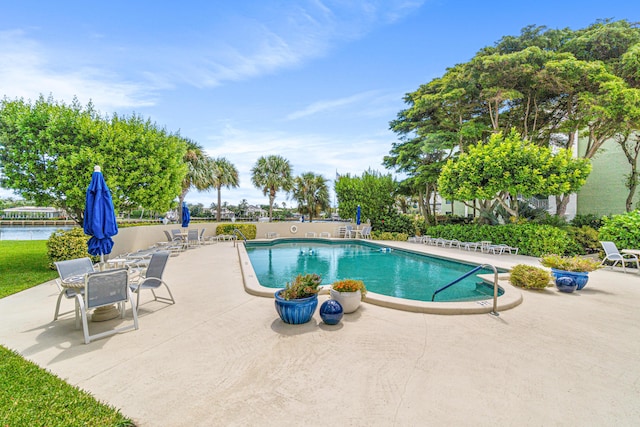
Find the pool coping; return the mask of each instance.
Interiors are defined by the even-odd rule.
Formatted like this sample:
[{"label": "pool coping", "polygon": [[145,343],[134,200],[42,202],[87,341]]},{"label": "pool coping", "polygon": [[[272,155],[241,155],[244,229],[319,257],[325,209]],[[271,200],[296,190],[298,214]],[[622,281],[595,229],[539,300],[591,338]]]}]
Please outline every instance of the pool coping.
[{"label": "pool coping", "polygon": [[[492,299],[477,301],[438,302],[427,302],[393,297],[371,292],[367,292],[364,302],[380,306],[404,311],[448,315],[471,314],[484,314],[493,312],[493,303]],[[245,291],[249,294],[262,297],[273,298],[277,289],[265,287],[260,284],[254,271],[247,252],[243,242],[238,242],[237,247]],[[497,298],[496,312],[507,310],[515,307],[522,303],[523,299],[522,292],[508,282],[509,273],[498,273],[498,286],[505,292]],[[425,254],[395,245],[390,241],[384,241],[383,245],[404,251],[419,254]],[[494,274],[485,274],[477,276],[489,284],[493,285]],[[473,264],[467,260],[428,254],[435,257]],[[271,240],[261,239],[255,239],[261,242],[286,241],[291,239],[280,238]],[[329,294],[329,285],[324,285],[320,291],[320,295]],[[360,241],[360,239],[326,239],[321,240],[342,241]],[[380,240],[372,243],[380,244]]]}]

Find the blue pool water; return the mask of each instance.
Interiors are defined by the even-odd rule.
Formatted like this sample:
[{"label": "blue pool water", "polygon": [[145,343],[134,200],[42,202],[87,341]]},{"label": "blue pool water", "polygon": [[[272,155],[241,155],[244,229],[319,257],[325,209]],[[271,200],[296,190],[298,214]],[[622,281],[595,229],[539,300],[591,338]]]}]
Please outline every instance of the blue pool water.
[{"label": "blue pool water", "polygon": [[[385,248],[369,242],[339,242],[298,239],[294,240],[267,242],[247,242],[246,249],[259,282],[264,287],[281,288],[296,275],[302,273],[316,273],[322,276],[324,286],[337,280],[348,278],[362,280],[369,291],[384,295],[413,300],[430,301],[434,291],[473,269],[476,266],[401,250]],[[480,280],[475,274],[436,295],[436,301],[466,301],[490,299],[493,295],[493,288]],[[494,273],[490,269],[478,271],[478,274]]]}]

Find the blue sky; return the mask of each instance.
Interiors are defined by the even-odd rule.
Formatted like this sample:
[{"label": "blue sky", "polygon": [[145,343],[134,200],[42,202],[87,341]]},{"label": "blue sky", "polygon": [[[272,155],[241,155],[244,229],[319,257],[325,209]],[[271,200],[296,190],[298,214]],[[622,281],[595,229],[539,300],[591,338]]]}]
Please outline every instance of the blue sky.
[{"label": "blue sky", "polygon": [[[404,106],[402,96],[445,72],[446,68],[468,60],[482,47],[492,45],[504,35],[518,35],[523,27],[532,24],[556,28],[582,28],[601,18],[640,20],[640,8],[635,1],[517,1],[419,0],[355,1],[337,0],[157,1],[113,0],[109,2],[0,0],[0,95],[34,100],[41,93],[69,103],[75,95],[85,105],[90,99],[102,113],[140,114],[201,144],[212,157],[227,157],[240,171],[240,188],[222,191],[222,200],[237,205],[243,198],[254,204],[268,204],[268,198],[250,184],[250,169],[261,155],[279,154],[290,160],[296,175],[309,171],[322,174],[333,183],[336,172],[359,175],[368,168],[385,172],[381,162],[396,138],[387,125]],[[185,200],[207,206],[216,200],[216,191],[200,193],[191,191]],[[292,204],[282,192],[275,202]],[[0,189],[0,198],[13,195]]]}]

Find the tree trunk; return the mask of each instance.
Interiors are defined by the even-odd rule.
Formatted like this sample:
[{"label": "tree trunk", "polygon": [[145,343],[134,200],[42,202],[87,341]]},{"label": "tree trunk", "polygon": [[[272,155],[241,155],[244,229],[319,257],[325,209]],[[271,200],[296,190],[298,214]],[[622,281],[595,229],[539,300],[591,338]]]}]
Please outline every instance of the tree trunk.
[{"label": "tree trunk", "polygon": [[218,186],[217,189],[217,212],[216,219],[217,217],[217,222],[220,222],[221,220],[221,186]]},{"label": "tree trunk", "polygon": [[557,195],[555,196],[556,204],[556,215],[560,217],[564,217],[565,216],[567,207],[570,200],[570,194],[564,194],[562,195]]},{"label": "tree trunk", "polygon": [[627,144],[630,135],[627,134],[618,141],[631,167],[631,171],[627,179],[625,185],[629,191],[625,203],[626,212],[631,212],[633,209],[633,200],[639,180],[639,173],[637,164],[640,151],[640,136],[636,136],[635,142],[633,146]]}]

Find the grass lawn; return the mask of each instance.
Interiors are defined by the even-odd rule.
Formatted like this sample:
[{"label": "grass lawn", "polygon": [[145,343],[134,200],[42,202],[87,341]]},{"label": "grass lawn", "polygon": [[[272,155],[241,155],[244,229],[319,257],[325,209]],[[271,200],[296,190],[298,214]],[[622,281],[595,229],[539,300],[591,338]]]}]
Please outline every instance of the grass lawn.
[{"label": "grass lawn", "polygon": [[[133,423],[116,409],[95,400],[90,394],[68,384],[59,378],[25,359],[3,346],[0,346],[0,426],[133,426]],[[46,253],[46,241],[0,241],[0,298],[4,297],[50,280],[57,276],[56,271],[48,268],[49,262]]]}]

